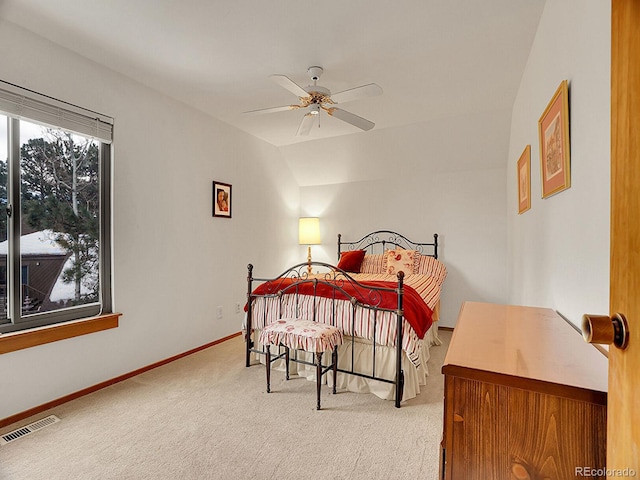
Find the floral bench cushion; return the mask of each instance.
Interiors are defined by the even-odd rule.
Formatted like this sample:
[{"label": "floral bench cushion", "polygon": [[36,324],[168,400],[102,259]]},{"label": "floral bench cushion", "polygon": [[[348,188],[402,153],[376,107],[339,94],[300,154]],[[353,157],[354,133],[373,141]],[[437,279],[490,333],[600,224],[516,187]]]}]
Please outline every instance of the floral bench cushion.
[{"label": "floral bench cushion", "polygon": [[343,335],[341,330],[333,326],[308,320],[283,318],[265,327],[260,334],[260,342],[263,344],[273,344],[277,345],[281,344],[289,348],[302,350],[310,352],[322,352],[334,349],[334,347],[343,343]]}]

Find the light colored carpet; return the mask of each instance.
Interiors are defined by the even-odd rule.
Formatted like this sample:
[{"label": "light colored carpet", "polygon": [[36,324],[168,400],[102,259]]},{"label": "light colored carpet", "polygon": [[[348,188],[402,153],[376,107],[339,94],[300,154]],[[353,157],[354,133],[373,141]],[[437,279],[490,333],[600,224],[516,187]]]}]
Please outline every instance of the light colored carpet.
[{"label": "light colored carpet", "polygon": [[440,331],[445,345],[431,348],[428,383],[418,397],[403,403],[397,410],[392,403],[371,395],[342,392],[331,396],[329,387],[323,387],[322,411],[315,410],[315,383],[294,377],[286,383],[283,372],[272,372],[272,393],[267,395],[264,366],[244,368],[243,338],[238,337],[81,398],[0,430],[0,435],[51,414],[58,416],[61,421],[0,447],[0,478],[4,480],[217,479],[436,479],[442,430],[443,400],[443,380],[440,370],[452,332]]}]

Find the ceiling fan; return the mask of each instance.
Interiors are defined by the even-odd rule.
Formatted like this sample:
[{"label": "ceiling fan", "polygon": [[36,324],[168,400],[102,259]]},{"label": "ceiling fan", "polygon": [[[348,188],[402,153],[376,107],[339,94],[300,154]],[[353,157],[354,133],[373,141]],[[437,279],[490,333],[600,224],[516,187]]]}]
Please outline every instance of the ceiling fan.
[{"label": "ceiling fan", "polygon": [[381,95],[383,91],[381,87],[373,83],[357,87],[332,94],[330,90],[316,84],[323,72],[323,67],[313,66],[306,70],[314,84],[303,88],[284,75],[272,75],[268,78],[299,97],[299,104],[268,108],[244,112],[250,115],[256,114],[271,113],[289,110],[306,109],[307,113],[303,117],[296,134],[298,136],[307,136],[315,124],[321,110],[326,111],[329,115],[366,131],[374,127],[374,123],[359,116],[334,106],[335,105],[366,97]]}]

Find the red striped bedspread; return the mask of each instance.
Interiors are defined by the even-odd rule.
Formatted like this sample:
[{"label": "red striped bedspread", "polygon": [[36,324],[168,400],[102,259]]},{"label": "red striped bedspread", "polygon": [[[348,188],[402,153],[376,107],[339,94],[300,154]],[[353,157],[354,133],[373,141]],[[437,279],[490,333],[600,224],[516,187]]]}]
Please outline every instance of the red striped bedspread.
[{"label": "red striped bedspread", "polygon": [[[433,311],[440,298],[441,288],[444,277],[435,277],[430,275],[420,274],[412,274],[404,276],[404,283],[405,287],[410,287],[415,290],[429,308]],[[398,283],[395,275],[364,273],[350,274],[350,276],[359,282],[373,282],[380,281],[393,282]]]},{"label": "red striped bedspread", "polygon": [[[297,281],[290,279],[279,279],[275,282],[264,283],[254,290],[254,294],[263,295],[276,292],[290,285],[300,283],[290,289],[281,297],[256,297],[252,307],[252,327],[259,329],[283,317],[312,319],[315,310],[316,321],[333,324],[342,330],[345,334],[374,341],[380,345],[395,346],[397,335],[397,320],[395,312],[397,308],[397,279],[394,275],[374,274],[355,274],[351,276],[366,287],[361,287],[338,281],[346,296],[330,286],[318,283],[314,298],[314,283]],[[423,337],[431,326],[433,309],[440,297],[440,285],[437,279],[426,275],[409,275],[405,277],[403,309],[404,313],[402,346],[411,361],[415,364],[419,364],[420,352]],[[362,303],[392,310],[392,312],[377,311],[365,308],[356,308],[354,317],[350,297],[355,298]],[[381,297],[370,296],[368,287],[380,287],[394,290],[389,292],[380,292]],[[324,280],[324,275],[317,275],[318,280]]]}]

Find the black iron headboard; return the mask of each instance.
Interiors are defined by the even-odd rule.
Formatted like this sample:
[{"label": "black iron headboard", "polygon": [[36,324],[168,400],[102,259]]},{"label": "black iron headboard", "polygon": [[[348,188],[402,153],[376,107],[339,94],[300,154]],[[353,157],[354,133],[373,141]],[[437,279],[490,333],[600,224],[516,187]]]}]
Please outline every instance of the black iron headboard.
[{"label": "black iron headboard", "polygon": [[[381,254],[389,246],[394,248],[398,248],[417,251],[421,254],[431,256],[438,259],[438,234],[433,235],[434,239],[433,243],[415,242],[396,232],[385,230],[379,230],[366,235],[358,241],[350,242],[342,241],[341,234],[338,234],[338,261],[342,251],[365,250],[371,254],[375,253],[375,247],[380,244]],[[432,248],[432,253],[429,253],[430,247]]]}]

